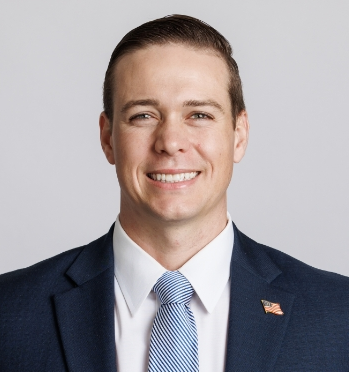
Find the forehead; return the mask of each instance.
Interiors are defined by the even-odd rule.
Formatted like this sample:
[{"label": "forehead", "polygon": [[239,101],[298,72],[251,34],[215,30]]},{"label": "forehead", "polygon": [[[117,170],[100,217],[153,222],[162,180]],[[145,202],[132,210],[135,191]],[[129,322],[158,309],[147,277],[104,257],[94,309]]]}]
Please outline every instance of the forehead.
[{"label": "forehead", "polygon": [[195,94],[204,94],[210,91],[215,95],[224,94],[228,98],[229,71],[225,61],[211,50],[193,48],[189,46],[180,44],[167,44],[165,45],[155,45],[134,51],[122,56],[115,67],[114,75],[115,87],[115,93],[121,98],[130,94],[155,94],[155,90],[176,94],[185,93],[190,90]]}]

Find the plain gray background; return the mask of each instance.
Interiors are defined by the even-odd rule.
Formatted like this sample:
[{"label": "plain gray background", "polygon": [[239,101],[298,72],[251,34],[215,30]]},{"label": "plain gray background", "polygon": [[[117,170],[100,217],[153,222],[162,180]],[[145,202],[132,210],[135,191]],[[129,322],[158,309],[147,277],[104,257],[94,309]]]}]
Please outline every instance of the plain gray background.
[{"label": "plain gray background", "polygon": [[234,169],[234,177],[229,190],[229,210],[239,229],[254,239],[283,251],[313,266],[348,275],[348,0],[318,1],[314,0],[176,1],[28,1],[1,1],[0,13],[0,129],[1,202],[0,209],[0,273],[27,266],[71,248],[90,242],[108,231],[119,210],[119,189],[114,170],[105,159],[99,144],[98,116],[102,108],[102,83],[111,53],[122,36],[131,29],[149,20],[174,13],[187,14],[200,18],[220,31],[231,43],[240,69],[251,126],[250,142],[246,156]]}]

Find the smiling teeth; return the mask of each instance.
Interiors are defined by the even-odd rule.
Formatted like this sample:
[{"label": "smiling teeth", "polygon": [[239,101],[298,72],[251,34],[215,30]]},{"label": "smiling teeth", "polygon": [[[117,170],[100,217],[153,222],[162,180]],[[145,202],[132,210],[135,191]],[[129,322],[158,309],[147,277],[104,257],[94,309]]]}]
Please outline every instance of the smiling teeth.
[{"label": "smiling teeth", "polygon": [[154,180],[166,183],[173,183],[180,182],[193,179],[194,178],[200,173],[198,172],[189,172],[189,173],[169,174],[151,174],[153,173],[148,174],[149,177]]}]

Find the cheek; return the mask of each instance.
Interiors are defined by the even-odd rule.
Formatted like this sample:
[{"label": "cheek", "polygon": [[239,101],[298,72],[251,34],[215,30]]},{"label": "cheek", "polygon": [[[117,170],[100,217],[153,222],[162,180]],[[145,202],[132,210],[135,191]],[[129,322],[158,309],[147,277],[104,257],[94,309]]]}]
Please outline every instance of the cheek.
[{"label": "cheek", "polygon": [[123,173],[133,177],[133,171],[135,171],[143,161],[146,157],[147,150],[148,146],[147,139],[148,138],[145,134],[136,132],[120,132],[116,134],[115,139],[114,153],[115,153],[117,173],[119,174]]},{"label": "cheek", "polygon": [[224,168],[231,167],[233,162],[234,142],[234,137],[231,132],[225,133],[217,133],[213,132],[208,134],[197,140],[197,145],[196,143],[197,150],[205,160],[209,163],[211,163],[214,168]]}]

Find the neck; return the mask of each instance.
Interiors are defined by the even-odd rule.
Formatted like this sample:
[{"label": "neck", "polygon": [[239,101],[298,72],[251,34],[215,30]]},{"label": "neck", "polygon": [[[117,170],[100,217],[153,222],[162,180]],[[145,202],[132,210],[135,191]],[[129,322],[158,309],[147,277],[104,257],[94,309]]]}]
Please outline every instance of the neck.
[{"label": "neck", "polygon": [[122,206],[119,218],[122,227],[130,238],[164,267],[168,270],[173,271],[178,269],[223,231],[227,223],[226,205],[214,213],[211,213],[200,218],[189,219],[185,221],[163,221],[153,216],[144,216],[137,214],[124,213]]}]

